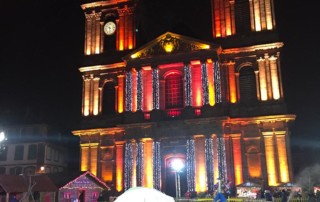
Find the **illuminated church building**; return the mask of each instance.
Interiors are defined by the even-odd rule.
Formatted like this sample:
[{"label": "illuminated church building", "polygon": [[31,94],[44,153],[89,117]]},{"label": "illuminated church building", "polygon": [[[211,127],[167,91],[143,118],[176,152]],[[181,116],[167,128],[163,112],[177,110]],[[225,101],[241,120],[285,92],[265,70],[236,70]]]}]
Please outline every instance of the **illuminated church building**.
[{"label": "illuminated church building", "polygon": [[218,179],[228,180],[235,186],[248,181],[260,184],[265,187],[278,185],[293,180],[289,142],[290,138],[290,126],[297,116],[287,113],[281,76],[281,50],[284,44],[279,39],[276,28],[275,7],[273,0],[211,0],[211,6],[207,7],[212,16],[206,22],[202,22],[203,26],[210,26],[212,30],[211,41],[205,41],[172,32],[161,33],[147,43],[138,45],[137,16],[140,4],[132,0],[108,0],[102,1],[86,0],[81,6],[85,14],[84,61],[79,69],[83,78],[82,112],[83,118],[79,129],[71,132],[80,138],[81,171],[90,171],[102,180],[113,186],[118,191],[123,191],[135,186],[153,187],[167,193],[175,189],[175,176],[171,166],[174,159],[181,159],[185,166],[181,172],[181,193],[188,191],[204,192],[213,191]]}]

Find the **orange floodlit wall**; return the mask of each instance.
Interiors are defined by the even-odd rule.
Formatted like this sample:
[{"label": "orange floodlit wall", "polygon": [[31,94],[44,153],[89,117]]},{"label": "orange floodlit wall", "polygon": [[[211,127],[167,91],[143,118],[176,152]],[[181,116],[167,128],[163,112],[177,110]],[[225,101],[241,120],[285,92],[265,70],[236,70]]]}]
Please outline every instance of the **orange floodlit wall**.
[{"label": "orange floodlit wall", "polygon": [[269,186],[276,186],[278,185],[277,182],[276,168],[275,159],[275,154],[273,140],[273,136],[271,135],[267,135],[269,136],[264,136],[265,145],[266,159],[267,168],[268,176],[268,180]]},{"label": "orange floodlit wall", "polygon": [[[102,162],[100,162],[101,168],[100,166],[101,172],[101,177],[104,182],[111,182],[113,179],[113,172],[114,162],[112,161],[108,161],[112,158],[113,158],[112,154],[105,154],[104,152],[111,148],[101,146],[100,149],[103,153],[102,159],[101,157]],[[107,156],[109,157],[106,157]]]},{"label": "orange floodlit wall", "polygon": [[278,100],[280,97],[280,88],[279,84],[278,71],[277,67],[276,58],[272,56],[271,56],[269,60],[270,60],[270,66],[271,76],[272,88],[273,98],[274,100]]},{"label": "orange floodlit wall", "polygon": [[247,156],[248,172],[250,177],[253,178],[260,178],[262,175],[261,170],[261,158],[257,149],[258,148],[253,147],[248,150]]},{"label": "orange floodlit wall", "polygon": [[85,79],[84,81],[83,98],[83,114],[84,116],[88,116],[90,111],[89,112],[90,106],[90,88],[91,80],[89,79]]},{"label": "orange floodlit wall", "polygon": [[122,183],[123,179],[122,175],[123,173],[123,156],[124,158],[123,151],[123,144],[116,144],[116,190],[118,191],[122,191],[123,187]]},{"label": "orange floodlit wall", "polygon": [[193,65],[191,66],[192,84],[192,88],[193,102],[192,102],[194,107],[198,107],[202,106],[202,88],[201,71],[201,66],[200,64],[198,65]]},{"label": "orange floodlit wall", "polygon": [[261,19],[260,14],[261,16],[260,10],[259,1],[252,1],[253,3],[254,16],[254,20],[250,20],[255,23],[255,31],[261,31]]},{"label": "orange floodlit wall", "polygon": [[233,157],[234,163],[235,181],[236,186],[237,185],[243,183],[242,168],[241,144],[240,139],[240,135],[236,136],[233,136],[232,139],[233,149],[233,153],[234,159]]},{"label": "orange floodlit wall", "polygon": [[213,36],[217,38],[220,37],[224,37],[229,36],[233,34],[235,34],[234,6],[234,2],[230,1],[220,0],[212,0],[212,12],[215,14],[211,16],[215,19],[212,19],[213,26]]},{"label": "orange floodlit wall", "polygon": [[94,78],[93,81],[93,115],[98,115],[99,111],[99,82],[100,78]]},{"label": "orange floodlit wall", "polygon": [[153,140],[149,139],[145,141],[144,146],[144,174],[143,185],[146,187],[153,188],[153,157],[152,153]]},{"label": "orange floodlit wall", "polygon": [[264,62],[264,59],[260,58],[259,60],[258,58],[259,73],[260,93],[260,97],[262,101],[266,101],[268,98],[267,84],[266,73]]},{"label": "orange floodlit wall", "polygon": [[118,29],[117,36],[117,50],[124,50],[133,49],[135,45],[134,46],[135,40],[134,25],[134,21],[133,8],[130,8],[126,6],[122,9],[119,9],[119,19],[117,22]]},{"label": "orange floodlit wall", "polygon": [[148,112],[146,111],[151,111],[153,106],[152,99],[153,99],[152,92],[152,72],[151,67],[147,67],[143,68],[142,76],[143,78],[143,111]]},{"label": "orange floodlit wall", "polygon": [[92,144],[91,142],[89,149],[90,149],[90,172],[92,172],[92,174],[97,175],[97,171],[98,155],[98,144],[96,143]]},{"label": "orange floodlit wall", "polygon": [[117,96],[117,109],[118,113],[122,113],[124,110],[124,77],[123,75],[119,75],[118,77],[118,81]]},{"label": "orange floodlit wall", "polygon": [[252,30],[258,31],[265,30],[272,30],[273,28],[273,9],[270,0],[267,0],[263,1],[251,1],[250,9],[251,11],[251,20],[253,24],[252,25]]},{"label": "orange floodlit wall", "polygon": [[228,64],[229,76],[229,82],[230,98],[230,102],[232,103],[236,103],[237,101],[236,83],[236,81],[234,67],[234,63],[231,64]]},{"label": "orange floodlit wall", "polygon": [[97,174],[97,164],[98,144],[96,143],[92,143],[90,144],[81,144],[81,171],[85,171],[89,170],[91,172],[95,175]]},{"label": "orange floodlit wall", "polygon": [[287,157],[286,142],[285,135],[277,135],[276,137],[278,152],[279,163],[280,171],[280,181],[284,183],[290,181],[289,178],[289,173]]},{"label": "orange floodlit wall", "polygon": [[212,66],[213,64],[211,60],[210,61],[209,60],[207,64],[208,80],[208,86],[209,100],[209,104],[210,106],[214,106],[215,104],[215,96],[214,79],[214,74]]},{"label": "orange floodlit wall", "polygon": [[81,145],[81,171],[86,171],[90,169],[88,169],[89,157],[89,147],[87,146]]},{"label": "orange floodlit wall", "polygon": [[198,192],[203,192],[207,190],[206,181],[206,176],[207,178],[206,172],[205,153],[205,138],[202,136],[199,136],[195,137],[195,160],[196,164],[195,175],[195,190]]}]

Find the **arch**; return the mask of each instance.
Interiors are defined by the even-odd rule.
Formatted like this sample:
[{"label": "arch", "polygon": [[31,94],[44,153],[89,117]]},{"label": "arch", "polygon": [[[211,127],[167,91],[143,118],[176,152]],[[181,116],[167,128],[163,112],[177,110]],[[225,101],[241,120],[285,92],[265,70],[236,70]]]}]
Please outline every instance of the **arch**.
[{"label": "arch", "polygon": [[116,110],[116,94],[115,83],[113,79],[109,79],[111,80],[105,80],[103,87],[102,96],[102,114],[107,115],[115,114]]},{"label": "arch", "polygon": [[239,69],[239,77],[240,97],[240,102],[243,103],[252,103],[257,101],[256,84],[256,77],[255,75],[253,66],[241,66]]},{"label": "arch", "polygon": [[184,104],[183,89],[183,77],[181,72],[176,70],[172,70],[174,71],[169,71],[164,74],[165,86],[165,108],[168,109],[172,109],[183,108]]},{"label": "arch", "polygon": [[253,146],[252,146],[248,148],[247,153],[247,157],[248,173],[250,178],[258,178],[262,177],[261,164],[261,156],[259,151],[257,147]]}]

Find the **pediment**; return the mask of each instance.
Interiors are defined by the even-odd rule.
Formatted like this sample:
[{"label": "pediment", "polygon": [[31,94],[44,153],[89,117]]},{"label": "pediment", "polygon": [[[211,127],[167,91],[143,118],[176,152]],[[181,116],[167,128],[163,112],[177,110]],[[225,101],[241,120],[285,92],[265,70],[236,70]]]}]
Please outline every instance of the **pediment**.
[{"label": "pediment", "polygon": [[161,35],[155,39],[123,58],[125,60],[130,60],[147,58],[160,56],[164,56],[173,55],[181,53],[187,53],[194,52],[202,50],[214,50],[219,51],[220,47],[212,43],[206,42],[192,38],[173,33],[169,32],[165,32],[167,33]]}]

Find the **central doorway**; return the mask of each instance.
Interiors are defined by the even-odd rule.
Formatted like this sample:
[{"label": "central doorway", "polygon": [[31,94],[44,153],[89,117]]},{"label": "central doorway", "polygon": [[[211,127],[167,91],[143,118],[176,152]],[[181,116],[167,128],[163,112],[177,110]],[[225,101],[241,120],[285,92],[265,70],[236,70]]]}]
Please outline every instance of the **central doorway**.
[{"label": "central doorway", "polygon": [[173,167],[173,165],[174,161],[178,159],[179,160],[184,164],[183,168],[181,169],[179,173],[180,179],[180,196],[184,198],[186,191],[187,193],[187,183],[186,164],[186,160],[185,155],[179,155],[175,154],[173,155],[167,155],[165,158],[165,176],[164,191],[166,194],[175,198],[177,195],[177,190],[179,189],[178,184],[176,172]]}]

